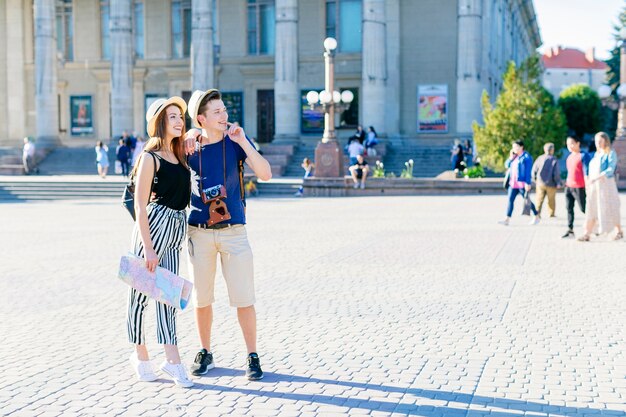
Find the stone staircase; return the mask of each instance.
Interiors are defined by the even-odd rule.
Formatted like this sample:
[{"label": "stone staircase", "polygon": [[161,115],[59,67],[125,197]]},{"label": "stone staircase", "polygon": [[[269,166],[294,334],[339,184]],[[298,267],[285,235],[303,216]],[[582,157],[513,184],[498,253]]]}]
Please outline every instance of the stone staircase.
[{"label": "stone staircase", "polygon": [[22,150],[18,148],[6,147],[2,147],[0,150],[0,175],[20,175],[24,174],[24,170],[22,160]]},{"label": "stone staircase", "polygon": [[[97,175],[96,156],[94,147],[85,148],[71,147],[61,147],[54,150],[43,160],[39,166],[41,174],[46,175]],[[115,149],[116,145],[110,144],[108,148],[109,166],[108,175],[114,175],[115,153]]]},{"label": "stone staircase", "polygon": [[121,203],[121,197],[126,181],[115,178],[103,180],[96,178],[76,176],[72,177],[40,177],[36,176],[11,178],[5,176],[0,179],[0,201],[40,201],[109,198],[119,198]]},{"label": "stone staircase", "polygon": [[431,178],[435,177],[444,171],[450,169],[450,147],[443,145],[415,145],[394,145],[389,147],[389,152],[385,155],[384,162],[386,173],[394,172],[398,177],[405,167],[405,162],[411,159],[414,161],[413,177],[426,177]]}]

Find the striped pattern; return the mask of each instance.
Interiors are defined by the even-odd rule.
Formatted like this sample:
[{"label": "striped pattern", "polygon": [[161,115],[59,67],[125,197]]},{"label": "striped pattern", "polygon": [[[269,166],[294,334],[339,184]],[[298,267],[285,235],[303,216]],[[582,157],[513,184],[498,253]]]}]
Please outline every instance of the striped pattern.
[{"label": "striped pattern", "polygon": [[[184,210],[179,211],[151,202],[147,207],[149,226],[151,237],[155,251],[159,259],[159,266],[178,274],[180,253],[182,248],[182,243],[186,233],[187,222]],[[128,298],[127,321],[128,341],[134,344],[145,344],[144,315],[149,299],[146,295],[130,287]],[[176,309],[156,301],[157,325],[157,340],[159,344],[177,345],[176,326]],[[137,222],[132,234],[132,252],[142,258],[144,250]]]}]

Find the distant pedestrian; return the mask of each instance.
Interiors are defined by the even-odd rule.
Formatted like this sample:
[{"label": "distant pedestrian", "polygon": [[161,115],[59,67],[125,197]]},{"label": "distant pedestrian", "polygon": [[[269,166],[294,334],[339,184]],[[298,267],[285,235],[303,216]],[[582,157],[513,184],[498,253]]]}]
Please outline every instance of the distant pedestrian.
[{"label": "distant pedestrian", "polygon": [[364,146],[360,144],[358,140],[354,139],[349,143],[349,144],[347,148],[350,160],[350,166],[354,165],[357,161],[357,157],[360,155],[362,156],[364,152]]},{"label": "distant pedestrian", "polygon": [[349,170],[353,180],[355,189],[359,188],[364,189],[366,180],[369,172],[369,167],[367,162],[362,155],[358,155],[356,163],[349,167]]},{"label": "distant pedestrian", "polygon": [[25,137],[22,142],[24,142],[22,160],[25,174],[38,173],[39,169],[36,166],[35,162],[36,148],[34,143],[30,141],[29,137]]},{"label": "distant pedestrian", "polygon": [[360,144],[364,143],[366,137],[366,133],[364,131],[362,126],[358,124],[355,134],[349,138],[348,144],[353,140],[358,140]]},{"label": "distant pedestrian", "polygon": [[541,216],[542,207],[547,194],[550,217],[555,217],[555,211],[556,205],[555,198],[557,189],[561,184],[559,164],[558,159],[554,157],[555,147],[553,143],[546,143],[544,146],[544,154],[538,157],[532,168],[532,179],[536,186],[536,196],[538,216]]},{"label": "distant pedestrian", "polygon": [[455,139],[454,144],[451,150],[451,164],[452,170],[455,170],[461,172],[465,169],[464,154],[463,147],[459,139]]},{"label": "distant pedestrian", "polygon": [[95,148],[96,156],[96,162],[98,170],[98,174],[100,175],[102,179],[105,179],[106,177],[109,165],[108,152],[108,146],[104,145],[102,141],[98,141]]},{"label": "distant pedestrian", "polygon": [[131,167],[134,167],[139,159],[140,156],[146,144],[143,137],[139,136],[138,135],[137,140],[135,145],[135,149],[133,150],[132,157]]},{"label": "distant pedestrian", "polygon": [[366,155],[375,156],[377,153],[375,147],[379,142],[375,128],[373,126],[369,126],[367,136],[365,140],[364,147],[365,145],[365,150],[364,154]]},{"label": "distant pedestrian", "polygon": [[620,203],[615,176],[618,159],[616,152],[612,149],[609,136],[604,132],[600,132],[595,135],[595,143],[597,150],[589,164],[586,205],[586,218],[583,235],[577,239],[583,242],[589,241],[592,233],[596,227],[599,234],[608,233],[616,229],[614,240],[623,239],[623,234],[620,219]]},{"label": "distant pedestrian", "polygon": [[[313,170],[315,165],[312,162],[309,158],[304,158],[302,163],[301,166],[305,171],[303,179],[305,179],[311,176],[312,176]],[[300,197],[303,196],[303,185],[301,185],[298,190],[295,194],[296,197]]]},{"label": "distant pedestrian", "polygon": [[585,185],[588,173],[589,165],[591,158],[589,154],[585,152],[581,152],[580,139],[574,136],[567,137],[567,147],[570,153],[566,161],[567,171],[567,177],[565,185],[565,192],[566,206],[568,218],[568,228],[562,238],[567,238],[574,235],[573,227],[574,221],[574,208],[576,201],[581,211],[585,214],[586,206],[586,192]]},{"label": "distant pedestrian", "polygon": [[473,163],[475,155],[474,148],[474,147],[471,140],[470,139],[466,139],[463,145],[464,158],[466,166],[467,167],[471,166]]},{"label": "distant pedestrian", "polygon": [[[518,140],[513,143],[509,158],[505,161],[505,166],[508,170],[508,205],[505,220],[498,222],[503,225],[509,225],[510,219],[513,211],[515,198],[519,195],[525,198],[530,191],[532,182],[531,175],[533,160],[529,153],[524,150],[524,144],[522,140]],[[538,213],[532,201],[529,201],[530,209],[534,215],[529,224],[534,225],[539,223]]]},{"label": "distant pedestrian", "polygon": [[128,176],[129,172],[129,166],[131,155],[130,149],[124,140],[120,139],[118,147],[116,149],[116,160],[120,163],[121,167],[121,174],[126,177]]}]

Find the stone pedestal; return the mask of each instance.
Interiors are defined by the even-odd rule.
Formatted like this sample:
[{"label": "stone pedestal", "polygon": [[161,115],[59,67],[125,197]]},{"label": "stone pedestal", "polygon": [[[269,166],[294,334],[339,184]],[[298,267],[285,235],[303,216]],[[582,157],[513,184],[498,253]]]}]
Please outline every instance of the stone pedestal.
[{"label": "stone pedestal", "polygon": [[343,154],[337,141],[330,141],[328,142],[319,142],[315,150],[315,177],[327,178],[330,177],[344,177]]}]

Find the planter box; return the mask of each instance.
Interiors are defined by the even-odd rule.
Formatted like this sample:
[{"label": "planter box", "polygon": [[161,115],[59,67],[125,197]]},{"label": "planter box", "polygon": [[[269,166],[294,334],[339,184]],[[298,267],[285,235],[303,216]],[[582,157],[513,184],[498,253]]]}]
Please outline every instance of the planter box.
[{"label": "planter box", "polygon": [[504,194],[501,178],[459,179],[447,180],[428,178],[414,178],[410,179],[400,178],[367,178],[365,189],[354,189],[351,177],[347,176],[341,178],[320,178],[312,177],[304,180],[305,196],[328,197],[358,196],[413,195],[462,195],[485,194]]}]

